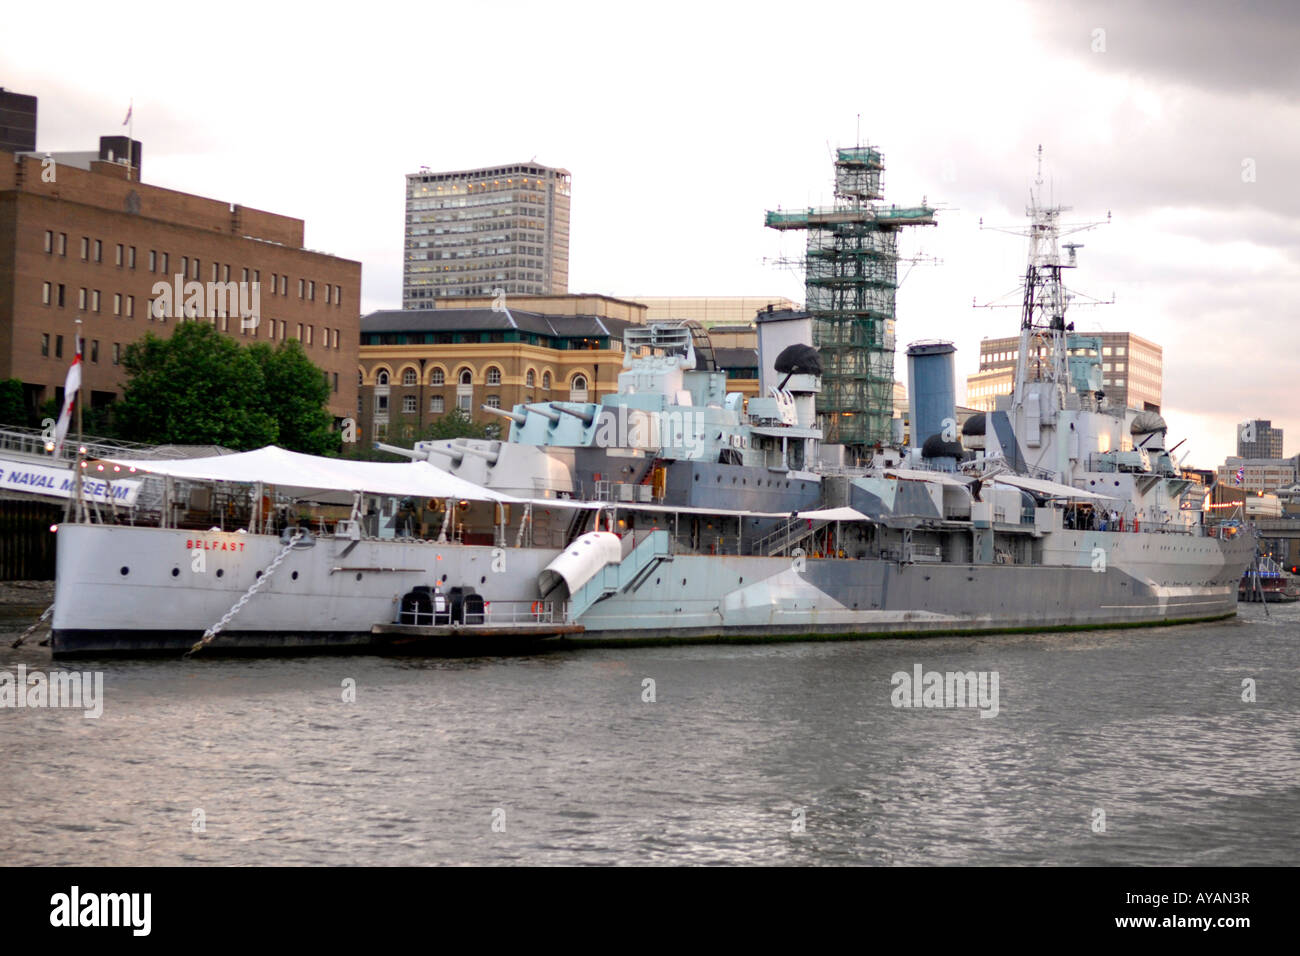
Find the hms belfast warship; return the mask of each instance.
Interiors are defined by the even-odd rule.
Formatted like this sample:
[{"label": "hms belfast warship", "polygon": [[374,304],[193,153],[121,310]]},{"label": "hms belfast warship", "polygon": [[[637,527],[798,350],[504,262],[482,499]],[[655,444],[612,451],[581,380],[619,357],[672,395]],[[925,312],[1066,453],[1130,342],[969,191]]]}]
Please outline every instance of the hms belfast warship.
[{"label": "hms belfast warship", "polygon": [[[1072,332],[1065,319],[1068,301],[1059,246],[1059,211],[1034,202],[1014,390],[995,410],[956,424],[951,345],[925,342],[909,349],[912,440],[852,450],[824,441],[816,407],[824,370],[807,313],[769,313],[758,320],[760,396],[728,393],[703,330],[686,323],[654,323],[627,329],[618,392],[589,403],[534,402],[492,412],[510,426],[504,440],[456,439],[388,449],[416,460],[389,464],[314,458],[274,449],[182,462],[115,459],[89,465],[154,477],[173,498],[181,484],[216,480],[246,490],[247,528],[202,531],[147,527],[83,520],[60,527],[52,641],[55,655],[159,652],[207,645],[217,652],[313,648],[442,648],[548,637],[568,641],[771,639],[976,632],[1186,622],[1232,615],[1254,539],[1230,524],[1205,525],[1202,490],[1179,473],[1159,413],[1108,406],[1102,387],[1099,341]],[[351,502],[349,519],[284,527],[266,501]]]}]

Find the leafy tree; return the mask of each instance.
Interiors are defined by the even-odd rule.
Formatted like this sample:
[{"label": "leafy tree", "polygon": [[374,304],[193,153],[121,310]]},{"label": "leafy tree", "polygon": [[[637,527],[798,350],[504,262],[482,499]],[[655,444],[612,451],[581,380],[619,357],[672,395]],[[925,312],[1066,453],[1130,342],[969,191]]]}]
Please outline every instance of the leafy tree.
[{"label": "leafy tree", "polygon": [[30,414],[25,405],[21,380],[14,378],[0,381],[0,424],[18,426],[26,426],[30,419]]},{"label": "leafy tree", "polygon": [[291,450],[318,455],[337,454],[341,446],[341,435],[333,429],[333,418],[326,407],[331,391],[321,369],[313,364],[298,340],[285,340],[275,348],[258,342],[248,348],[260,366],[265,384],[263,409],[278,422],[278,444]]},{"label": "leafy tree", "polygon": [[152,443],[217,444],[244,451],[277,442],[280,426],[268,410],[267,381],[262,365],[252,351],[204,322],[182,322],[165,341],[151,333],[126,347],[122,363],[129,376],[116,411],[121,437]]},{"label": "leafy tree", "polygon": [[438,416],[425,426],[422,433],[422,439],[432,441],[453,439],[462,437],[473,438],[483,438],[492,437],[489,433],[490,426],[473,420],[469,415],[458,407],[454,407],[450,411]]}]

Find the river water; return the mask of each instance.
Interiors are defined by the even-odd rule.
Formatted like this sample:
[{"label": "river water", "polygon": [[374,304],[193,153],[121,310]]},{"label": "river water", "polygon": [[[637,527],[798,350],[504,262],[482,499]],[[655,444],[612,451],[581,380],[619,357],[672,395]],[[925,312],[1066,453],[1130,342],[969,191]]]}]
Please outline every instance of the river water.
[{"label": "river water", "polygon": [[[968,638],[548,651],[529,656],[440,659],[325,656],[254,660],[74,661],[52,669],[103,672],[103,713],[95,720],[74,709],[0,709],[0,864],[157,865],[189,864],[1293,864],[1300,855],[1300,606],[1243,605],[1237,621],[1164,628]],[[997,709],[901,706],[892,675],[971,671],[997,677]],[[0,673],[52,668],[46,649],[7,647],[22,625],[1,619]]]}]

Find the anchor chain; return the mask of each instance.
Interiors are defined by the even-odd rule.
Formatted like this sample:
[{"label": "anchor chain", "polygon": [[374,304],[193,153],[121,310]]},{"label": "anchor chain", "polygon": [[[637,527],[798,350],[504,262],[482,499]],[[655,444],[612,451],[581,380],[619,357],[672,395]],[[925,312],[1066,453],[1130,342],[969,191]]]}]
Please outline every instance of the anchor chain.
[{"label": "anchor chain", "polygon": [[275,558],[235,604],[214,624],[207,629],[200,640],[194,644],[183,656],[188,658],[209,644],[230,622],[266,582],[270,580],[276,569],[303,536],[302,529],[297,529],[292,534],[289,541]]},{"label": "anchor chain", "polygon": [[11,648],[16,648],[22,645],[28,637],[40,627],[51,615],[54,610],[55,605],[51,604],[42,614],[35,623],[30,626],[15,640],[10,644]]}]

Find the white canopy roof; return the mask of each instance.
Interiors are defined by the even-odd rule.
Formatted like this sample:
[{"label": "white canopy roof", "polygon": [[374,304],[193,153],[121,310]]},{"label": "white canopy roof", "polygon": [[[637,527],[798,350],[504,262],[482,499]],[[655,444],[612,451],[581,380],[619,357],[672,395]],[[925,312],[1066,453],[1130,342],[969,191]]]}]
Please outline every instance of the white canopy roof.
[{"label": "white canopy roof", "polygon": [[[293,452],[274,446],[268,446],[254,451],[195,459],[102,459],[144,473],[183,479],[251,483],[260,482],[282,488],[397,495],[414,497],[509,502],[519,502],[523,500],[479,486],[424,462],[390,463],[326,458]],[[565,502],[547,501],[559,505]]]},{"label": "white canopy roof", "polygon": [[996,483],[1009,485],[1050,497],[1061,498],[1115,500],[1121,496],[1103,495],[1056,482],[1009,474],[998,474],[991,480]]}]

